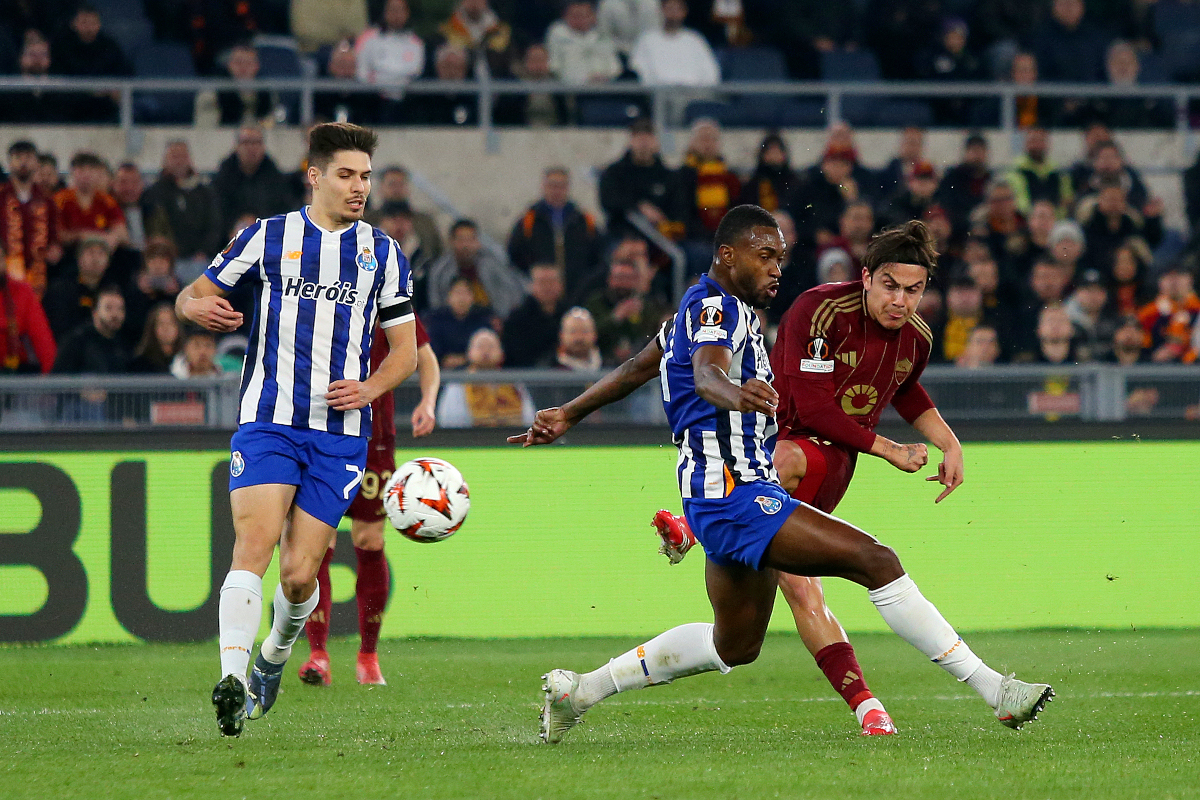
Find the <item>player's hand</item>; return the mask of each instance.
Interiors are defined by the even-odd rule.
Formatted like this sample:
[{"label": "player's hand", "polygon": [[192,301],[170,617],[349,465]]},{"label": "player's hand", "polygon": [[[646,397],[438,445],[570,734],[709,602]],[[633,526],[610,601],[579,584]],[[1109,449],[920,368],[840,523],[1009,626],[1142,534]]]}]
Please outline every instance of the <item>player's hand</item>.
[{"label": "player's hand", "polygon": [[896,444],[894,448],[890,448],[886,459],[900,470],[911,473],[917,472],[928,463],[927,445],[922,444]]},{"label": "player's hand", "polygon": [[412,429],[412,435],[417,438],[427,435],[433,431],[436,423],[436,417],[433,405],[419,404],[414,410],[411,417]]},{"label": "player's hand", "polygon": [[366,383],[348,379],[341,379],[330,384],[324,397],[328,405],[335,410],[342,411],[356,410],[367,406],[375,399]]},{"label": "player's hand", "polygon": [[935,504],[940,502],[964,482],[964,467],[963,456],[961,448],[956,448],[944,453],[943,461],[938,465],[938,475],[926,477],[926,481],[936,481],[942,484],[945,488],[935,500]]},{"label": "player's hand", "polygon": [[185,303],[183,308],[184,314],[189,320],[211,331],[223,333],[231,332],[240,327],[243,321],[243,315],[235,310],[225,298],[215,295],[191,298]]},{"label": "player's hand", "polygon": [[778,403],[778,394],[771,385],[758,379],[750,379],[741,385],[737,400],[737,406],[736,410],[742,413],[756,412],[771,415],[775,413]]},{"label": "player's hand", "polygon": [[507,438],[507,442],[513,444],[520,444],[525,447],[552,443],[572,427],[572,423],[568,421],[564,412],[559,406],[551,408],[539,410],[535,416],[535,420],[527,432]]}]

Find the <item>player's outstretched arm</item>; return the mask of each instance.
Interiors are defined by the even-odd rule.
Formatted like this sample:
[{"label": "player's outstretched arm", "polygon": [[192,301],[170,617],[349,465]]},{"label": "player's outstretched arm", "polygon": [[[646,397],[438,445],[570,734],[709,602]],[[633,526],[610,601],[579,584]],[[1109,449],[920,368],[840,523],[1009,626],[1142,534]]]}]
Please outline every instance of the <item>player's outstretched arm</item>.
[{"label": "player's outstretched arm", "polygon": [[432,432],[436,423],[435,407],[440,385],[440,367],[430,344],[424,344],[417,349],[417,370],[419,379],[421,398],[412,414],[412,433],[414,437],[424,436]]},{"label": "player's outstretched arm", "polygon": [[215,283],[205,275],[201,275],[178,294],[175,304],[176,316],[181,320],[193,323],[212,331],[220,333],[232,332],[242,325],[243,315],[235,310],[225,298],[228,291]]},{"label": "player's outstretched arm", "polygon": [[606,375],[578,396],[562,406],[538,411],[533,424],[527,432],[507,438],[507,442],[526,446],[548,444],[559,438],[568,430],[595,410],[624,398],[657,376],[662,353],[657,340],[652,340],[643,350]]},{"label": "player's outstretched arm", "polygon": [[935,408],[930,408],[924,412],[911,423],[915,429],[942,451],[943,459],[939,466],[937,475],[928,477],[926,481],[937,481],[945,487],[939,496],[935,499],[935,503],[939,503],[964,482],[964,462],[961,444],[952,430]]},{"label": "player's outstretched arm", "polygon": [[390,351],[372,375],[364,381],[343,379],[332,382],[325,396],[328,405],[335,410],[344,411],[363,408],[384,393],[392,390],[415,371],[417,364],[415,322],[411,320],[384,328]]},{"label": "player's outstretched arm", "polygon": [[727,374],[732,362],[732,352],[729,348],[715,345],[706,345],[696,349],[692,356],[693,376],[697,395],[716,407],[743,413],[756,412],[773,416],[778,404],[778,395],[771,385],[758,379],[751,379],[740,385],[732,381]]}]

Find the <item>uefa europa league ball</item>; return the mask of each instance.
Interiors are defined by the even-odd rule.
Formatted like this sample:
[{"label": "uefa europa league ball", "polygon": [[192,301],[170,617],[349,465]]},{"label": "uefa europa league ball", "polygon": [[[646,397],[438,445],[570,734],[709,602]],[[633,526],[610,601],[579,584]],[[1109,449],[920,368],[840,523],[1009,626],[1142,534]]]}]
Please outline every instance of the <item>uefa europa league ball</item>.
[{"label": "uefa europa league ball", "polygon": [[384,508],[392,525],[407,538],[419,542],[434,542],[443,540],[454,534],[463,524],[470,508],[469,489],[458,469],[442,459],[427,457],[411,460],[399,466],[386,484],[383,493]]}]

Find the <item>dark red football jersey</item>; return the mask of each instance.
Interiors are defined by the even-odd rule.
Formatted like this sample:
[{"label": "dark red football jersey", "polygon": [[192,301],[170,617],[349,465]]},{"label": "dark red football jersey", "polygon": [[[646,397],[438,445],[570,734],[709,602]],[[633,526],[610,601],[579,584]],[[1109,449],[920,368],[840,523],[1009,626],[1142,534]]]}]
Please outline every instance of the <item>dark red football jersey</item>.
[{"label": "dark red football jersey", "polygon": [[918,381],[931,356],[932,334],[927,324],[916,314],[899,331],[888,331],[866,313],[863,281],[820,285],[800,295],[782,318],[771,358],[775,387],[780,397],[777,417],[781,437],[816,437],[865,453],[874,443],[874,431],[884,407],[890,402],[909,423],[934,405]]},{"label": "dark red football jersey", "polygon": [[[396,438],[394,392],[386,392],[371,403],[372,424],[371,447],[381,443],[391,446]],[[390,351],[383,328],[375,327],[370,354],[370,368],[373,375]],[[414,316],[416,327],[416,341],[418,349],[430,342],[427,333],[419,318]]]}]

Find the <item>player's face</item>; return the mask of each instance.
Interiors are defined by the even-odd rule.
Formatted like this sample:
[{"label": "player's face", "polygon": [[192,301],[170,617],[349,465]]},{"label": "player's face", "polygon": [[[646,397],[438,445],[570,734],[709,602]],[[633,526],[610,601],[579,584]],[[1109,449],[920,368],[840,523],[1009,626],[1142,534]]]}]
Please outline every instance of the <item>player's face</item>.
[{"label": "player's face", "polygon": [[889,263],[881,266],[872,274],[863,269],[863,278],[866,289],[866,305],[869,315],[883,327],[890,330],[899,330],[915,314],[928,282],[928,271],[922,266],[915,264]]},{"label": "player's face", "polygon": [[786,248],[782,232],[778,227],[756,226],[736,247],[721,247],[720,257],[730,268],[731,278],[740,298],[755,308],[767,308],[778,292],[780,277],[786,258]]},{"label": "player's face", "polygon": [[349,224],[362,218],[371,189],[371,158],[364,151],[337,151],[323,173],[310,166],[309,175],[313,190],[313,203],[332,219],[341,224]]}]

